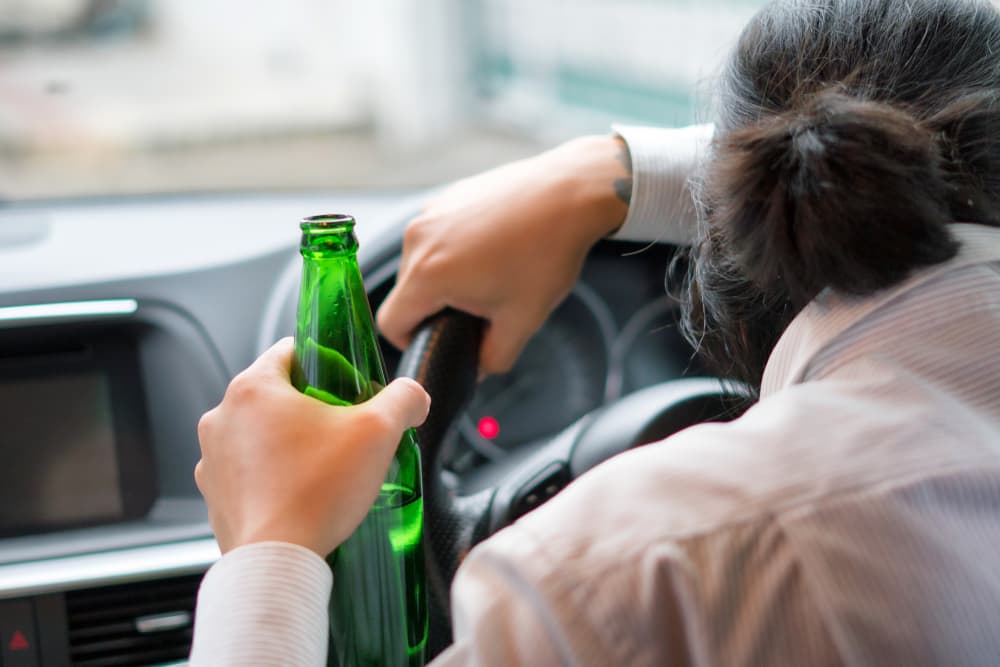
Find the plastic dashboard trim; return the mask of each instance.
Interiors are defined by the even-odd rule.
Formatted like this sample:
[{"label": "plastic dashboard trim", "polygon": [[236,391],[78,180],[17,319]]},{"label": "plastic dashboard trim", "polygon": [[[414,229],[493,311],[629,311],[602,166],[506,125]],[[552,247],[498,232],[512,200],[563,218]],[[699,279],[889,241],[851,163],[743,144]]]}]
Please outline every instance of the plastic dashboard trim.
[{"label": "plastic dashboard trim", "polygon": [[15,598],[114,584],[205,572],[221,555],[213,537],[189,541],[56,558],[40,561],[17,563],[0,566],[0,599]]}]

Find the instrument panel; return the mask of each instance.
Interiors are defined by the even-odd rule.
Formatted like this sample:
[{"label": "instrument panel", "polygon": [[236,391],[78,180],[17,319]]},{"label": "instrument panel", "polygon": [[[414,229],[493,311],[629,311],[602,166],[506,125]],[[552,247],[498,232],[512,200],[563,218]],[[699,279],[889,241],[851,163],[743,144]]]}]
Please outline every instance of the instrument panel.
[{"label": "instrument panel", "polygon": [[[528,448],[546,441],[594,409],[627,394],[660,382],[705,372],[678,330],[678,302],[666,293],[665,280],[675,249],[605,241],[592,251],[579,282],[528,343],[511,371],[482,379],[452,435],[446,466],[458,475],[470,472],[484,463],[499,461],[518,448]],[[371,286],[370,299],[375,310],[393,285],[394,273],[388,269],[382,271],[383,282]],[[391,374],[400,354],[383,340],[383,351]]]}]

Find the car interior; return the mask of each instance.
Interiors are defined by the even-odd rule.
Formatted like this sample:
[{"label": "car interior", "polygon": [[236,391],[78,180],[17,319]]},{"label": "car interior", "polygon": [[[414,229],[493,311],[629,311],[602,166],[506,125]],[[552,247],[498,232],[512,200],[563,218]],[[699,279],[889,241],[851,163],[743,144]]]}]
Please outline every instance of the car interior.
[{"label": "car interior", "polygon": [[[9,61],[0,78],[0,228],[0,666],[183,664],[190,650],[198,583],[219,554],[192,472],[200,456],[196,426],[201,415],[219,402],[229,381],[276,340],[293,334],[301,265],[298,222],[309,215],[335,213],[355,216],[361,267],[372,308],[376,310],[394,284],[405,226],[436,188],[465,174],[535,152],[584,131],[607,132],[612,120],[681,125],[695,120],[693,90],[702,73],[680,58],[667,70],[634,65],[663,42],[662,27],[705,57],[707,70],[754,7],[732,1],[701,9],[686,3],[633,3],[622,20],[611,2],[595,2],[568,17],[563,3],[474,2],[462,11],[443,1],[428,2],[418,22],[406,11],[364,9],[344,1],[322,11],[304,0],[252,11],[221,0],[203,3],[60,1],[35,4],[0,0],[0,51]],[[587,259],[579,282],[529,343],[512,371],[475,383],[475,341],[452,319],[442,324],[457,342],[442,351],[418,336],[406,356],[381,340],[388,374],[431,372],[443,410],[420,432],[424,456],[431,609],[430,656],[448,644],[447,584],[468,548],[554,496],[576,476],[620,451],[659,439],[692,423],[734,417],[733,389],[708,376],[677,327],[677,301],[667,292],[684,265],[673,262],[677,247],[610,241],[599,242]],[[625,19],[642,31],[612,37],[621,47],[616,71],[606,53],[594,54],[593,31]],[[423,46],[459,21],[467,37],[440,54]],[[239,31],[217,28],[236,11],[247,13]],[[458,84],[451,64],[463,58],[475,66]],[[348,42],[319,39],[326,24]],[[544,38],[556,29],[566,33],[562,47]],[[352,25],[378,28],[350,36]]]}]

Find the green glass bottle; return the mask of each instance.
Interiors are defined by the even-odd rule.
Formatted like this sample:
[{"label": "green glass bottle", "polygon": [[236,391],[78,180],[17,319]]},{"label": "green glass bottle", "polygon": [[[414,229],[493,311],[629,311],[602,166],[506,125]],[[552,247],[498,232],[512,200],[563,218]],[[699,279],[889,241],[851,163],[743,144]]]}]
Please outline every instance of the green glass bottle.
[{"label": "green glass bottle", "polygon": [[[330,609],[331,644],[328,664],[344,667],[418,667],[423,664],[428,623],[422,540],[423,514],[420,455],[412,429],[404,434],[375,504],[357,531],[327,559],[335,574]],[[301,221],[303,269],[298,309],[292,382],[306,394],[335,405],[352,405],[370,398],[386,384],[385,372],[371,313],[356,256],[357,248],[353,217],[344,215],[319,215]]]}]

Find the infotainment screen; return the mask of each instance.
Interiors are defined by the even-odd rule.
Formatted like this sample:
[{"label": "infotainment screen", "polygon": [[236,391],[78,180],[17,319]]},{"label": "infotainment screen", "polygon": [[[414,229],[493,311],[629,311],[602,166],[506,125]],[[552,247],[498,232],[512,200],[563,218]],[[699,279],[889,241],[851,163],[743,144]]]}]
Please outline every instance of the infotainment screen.
[{"label": "infotainment screen", "polygon": [[13,340],[11,331],[0,331],[0,537],[5,537],[115,522],[144,516],[156,498],[156,479],[145,412],[144,394],[138,368],[135,341],[126,336],[97,332],[62,332],[57,335],[48,331],[24,332]]},{"label": "infotainment screen", "polygon": [[4,459],[0,464],[0,494],[17,502],[0,502],[0,526],[62,524],[121,518],[123,511],[110,392],[106,375],[94,372],[0,382],[0,403],[6,418],[2,426],[2,455]]}]

